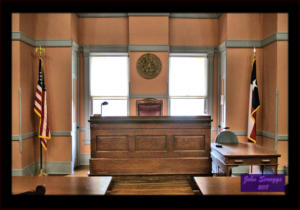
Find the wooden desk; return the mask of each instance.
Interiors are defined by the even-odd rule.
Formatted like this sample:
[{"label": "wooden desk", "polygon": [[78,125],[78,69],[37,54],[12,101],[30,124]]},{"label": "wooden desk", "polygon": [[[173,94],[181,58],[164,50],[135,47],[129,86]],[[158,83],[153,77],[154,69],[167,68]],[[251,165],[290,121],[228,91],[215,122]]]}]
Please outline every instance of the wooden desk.
[{"label": "wooden desk", "polygon": [[15,194],[23,193],[23,192],[35,190],[37,185],[44,185],[46,189],[45,195],[104,195],[111,181],[112,177],[74,177],[52,176],[12,176],[12,193]]},{"label": "wooden desk", "polygon": [[[194,177],[194,180],[199,188],[199,189],[203,195],[285,195],[285,192],[241,192],[241,184],[240,177]],[[285,184],[288,184],[288,177],[286,176],[285,180]]]},{"label": "wooden desk", "polygon": [[232,168],[241,165],[260,165],[272,167],[274,169],[274,173],[277,174],[278,161],[278,157],[280,157],[280,154],[276,154],[275,152],[267,150],[261,146],[256,144],[250,143],[226,144],[222,144],[223,148],[217,148],[213,142],[211,145],[212,173],[219,175],[224,173],[226,176],[230,176]]},{"label": "wooden desk", "polygon": [[211,116],[176,117],[164,116],[129,116],[127,117],[91,117],[90,121],[91,131],[91,146],[90,175],[137,175],[170,174],[211,174],[210,145]]}]

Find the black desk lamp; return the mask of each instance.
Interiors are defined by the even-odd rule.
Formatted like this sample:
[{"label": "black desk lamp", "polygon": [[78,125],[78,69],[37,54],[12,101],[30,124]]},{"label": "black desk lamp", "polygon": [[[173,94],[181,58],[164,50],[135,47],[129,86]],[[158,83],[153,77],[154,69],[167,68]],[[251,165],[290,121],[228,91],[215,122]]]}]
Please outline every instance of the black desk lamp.
[{"label": "black desk lamp", "polygon": [[102,106],[104,105],[108,105],[108,103],[109,102],[105,101],[101,103],[101,116],[102,114]]}]

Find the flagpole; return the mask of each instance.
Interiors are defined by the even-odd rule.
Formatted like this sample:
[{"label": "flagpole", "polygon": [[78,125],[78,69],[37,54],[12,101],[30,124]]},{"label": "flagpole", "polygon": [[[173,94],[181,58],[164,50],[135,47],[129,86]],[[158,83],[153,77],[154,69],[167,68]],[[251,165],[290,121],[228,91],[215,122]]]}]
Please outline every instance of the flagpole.
[{"label": "flagpole", "polygon": [[252,59],[256,60],[256,50],[255,45],[253,50],[254,54],[254,58]]},{"label": "flagpole", "polygon": [[[43,139],[39,138],[40,148],[40,169],[39,176],[47,176],[47,174],[43,171],[42,158],[43,153],[42,152],[42,140]],[[42,53],[45,52],[45,48],[42,48],[40,45],[37,49],[36,47],[36,51],[38,54],[38,59],[41,60],[42,60]]]}]

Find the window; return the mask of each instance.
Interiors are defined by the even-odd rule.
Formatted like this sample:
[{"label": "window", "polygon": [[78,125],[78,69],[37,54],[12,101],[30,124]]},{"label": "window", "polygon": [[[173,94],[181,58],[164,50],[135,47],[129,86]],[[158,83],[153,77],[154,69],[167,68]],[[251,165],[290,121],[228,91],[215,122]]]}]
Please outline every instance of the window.
[{"label": "window", "polygon": [[91,54],[90,59],[90,85],[91,107],[91,114],[101,114],[101,103],[107,100],[108,104],[102,107],[102,116],[127,116],[128,114],[129,83],[128,72],[129,68],[128,55],[126,54],[123,55],[119,53],[117,54]]},{"label": "window", "polygon": [[207,114],[208,92],[208,60],[206,55],[202,54],[170,54],[169,71],[169,100],[170,116],[191,116]]}]

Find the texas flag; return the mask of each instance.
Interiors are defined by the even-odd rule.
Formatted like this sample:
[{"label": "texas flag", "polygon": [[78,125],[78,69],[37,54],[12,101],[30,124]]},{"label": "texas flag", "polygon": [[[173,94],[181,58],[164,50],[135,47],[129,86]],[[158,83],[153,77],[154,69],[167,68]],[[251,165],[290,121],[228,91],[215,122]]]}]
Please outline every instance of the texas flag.
[{"label": "texas flag", "polygon": [[249,101],[249,105],[248,124],[248,141],[255,143],[256,143],[256,111],[259,109],[260,105],[258,91],[256,76],[256,60],[255,55],[253,59],[253,64],[251,78],[250,86]]}]

